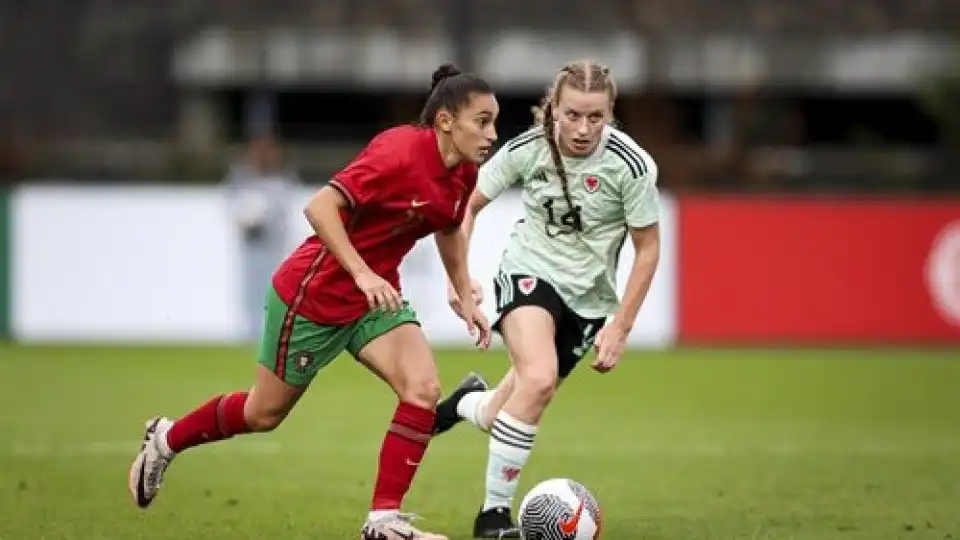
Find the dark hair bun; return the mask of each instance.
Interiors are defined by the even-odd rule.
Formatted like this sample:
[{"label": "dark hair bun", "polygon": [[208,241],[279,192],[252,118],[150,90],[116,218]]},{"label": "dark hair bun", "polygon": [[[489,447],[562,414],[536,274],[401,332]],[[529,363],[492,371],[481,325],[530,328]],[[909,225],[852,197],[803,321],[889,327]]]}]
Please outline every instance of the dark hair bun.
[{"label": "dark hair bun", "polygon": [[438,67],[434,72],[432,76],[432,80],[431,89],[435,89],[441,81],[447,78],[461,74],[461,71],[457,67],[450,63],[446,63]]}]

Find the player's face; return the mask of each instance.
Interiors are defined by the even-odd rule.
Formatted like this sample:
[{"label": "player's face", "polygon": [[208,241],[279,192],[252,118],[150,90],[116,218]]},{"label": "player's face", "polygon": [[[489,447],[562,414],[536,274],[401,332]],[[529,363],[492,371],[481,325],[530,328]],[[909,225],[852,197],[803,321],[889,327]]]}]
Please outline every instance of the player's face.
[{"label": "player's face", "polygon": [[495,127],[495,122],[499,112],[499,106],[494,96],[490,94],[474,94],[468,105],[462,107],[452,124],[450,133],[453,144],[463,159],[476,163],[482,163],[489,155],[493,144],[497,139]]},{"label": "player's face", "polygon": [[555,112],[554,116],[558,123],[560,144],[566,154],[577,157],[587,156],[593,152],[599,143],[603,128],[609,121],[611,113],[612,104],[606,91],[585,92],[565,86],[560,93],[559,100],[555,105]]}]

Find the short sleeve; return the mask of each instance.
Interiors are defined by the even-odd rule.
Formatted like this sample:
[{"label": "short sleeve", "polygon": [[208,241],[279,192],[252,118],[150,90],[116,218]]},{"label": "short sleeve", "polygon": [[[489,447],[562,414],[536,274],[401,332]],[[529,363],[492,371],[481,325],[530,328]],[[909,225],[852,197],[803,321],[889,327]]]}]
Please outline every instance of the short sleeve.
[{"label": "short sleeve", "polygon": [[646,160],[647,170],[642,176],[636,178],[628,172],[624,174],[622,196],[627,226],[631,228],[643,228],[657,223],[660,218],[660,208],[659,193],[657,185],[658,168],[652,160]]},{"label": "short sleeve", "polygon": [[514,156],[509,144],[502,147],[485,163],[479,169],[477,181],[477,190],[490,200],[495,199],[520,179],[521,175]]},{"label": "short sleeve", "polygon": [[376,137],[345,167],[333,176],[330,185],[340,191],[347,199],[352,207],[361,206],[375,202],[386,193],[390,178],[394,176],[401,167],[401,156],[406,154],[398,145],[403,143],[386,134],[381,134]]}]

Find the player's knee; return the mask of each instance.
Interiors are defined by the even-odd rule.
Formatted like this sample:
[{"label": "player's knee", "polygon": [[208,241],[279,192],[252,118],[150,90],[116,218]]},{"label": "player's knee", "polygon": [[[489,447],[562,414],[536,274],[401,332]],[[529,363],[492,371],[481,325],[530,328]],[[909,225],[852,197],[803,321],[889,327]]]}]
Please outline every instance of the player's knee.
[{"label": "player's knee", "polygon": [[439,378],[435,375],[420,375],[407,377],[405,382],[402,388],[398,389],[399,398],[403,401],[427,409],[433,409],[439,400],[441,395],[441,388]]},{"label": "player's knee", "polygon": [[521,378],[522,386],[527,394],[529,399],[544,405],[548,403],[552,398],[556,389],[557,379],[556,372],[546,371],[536,371],[524,374]]},{"label": "player's knee", "polygon": [[284,420],[286,414],[280,411],[269,411],[265,410],[253,411],[245,411],[245,420],[251,431],[258,432],[267,432],[275,430]]}]

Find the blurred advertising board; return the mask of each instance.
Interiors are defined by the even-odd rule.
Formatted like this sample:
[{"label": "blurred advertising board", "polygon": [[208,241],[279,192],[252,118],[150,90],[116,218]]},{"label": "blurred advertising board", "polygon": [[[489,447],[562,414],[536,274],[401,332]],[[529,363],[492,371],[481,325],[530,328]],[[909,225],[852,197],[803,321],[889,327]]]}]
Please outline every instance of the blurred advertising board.
[{"label": "blurred advertising board", "polygon": [[782,344],[960,344],[960,200],[901,199],[722,197],[710,198],[693,196],[679,198],[679,338],[683,343]]}]

